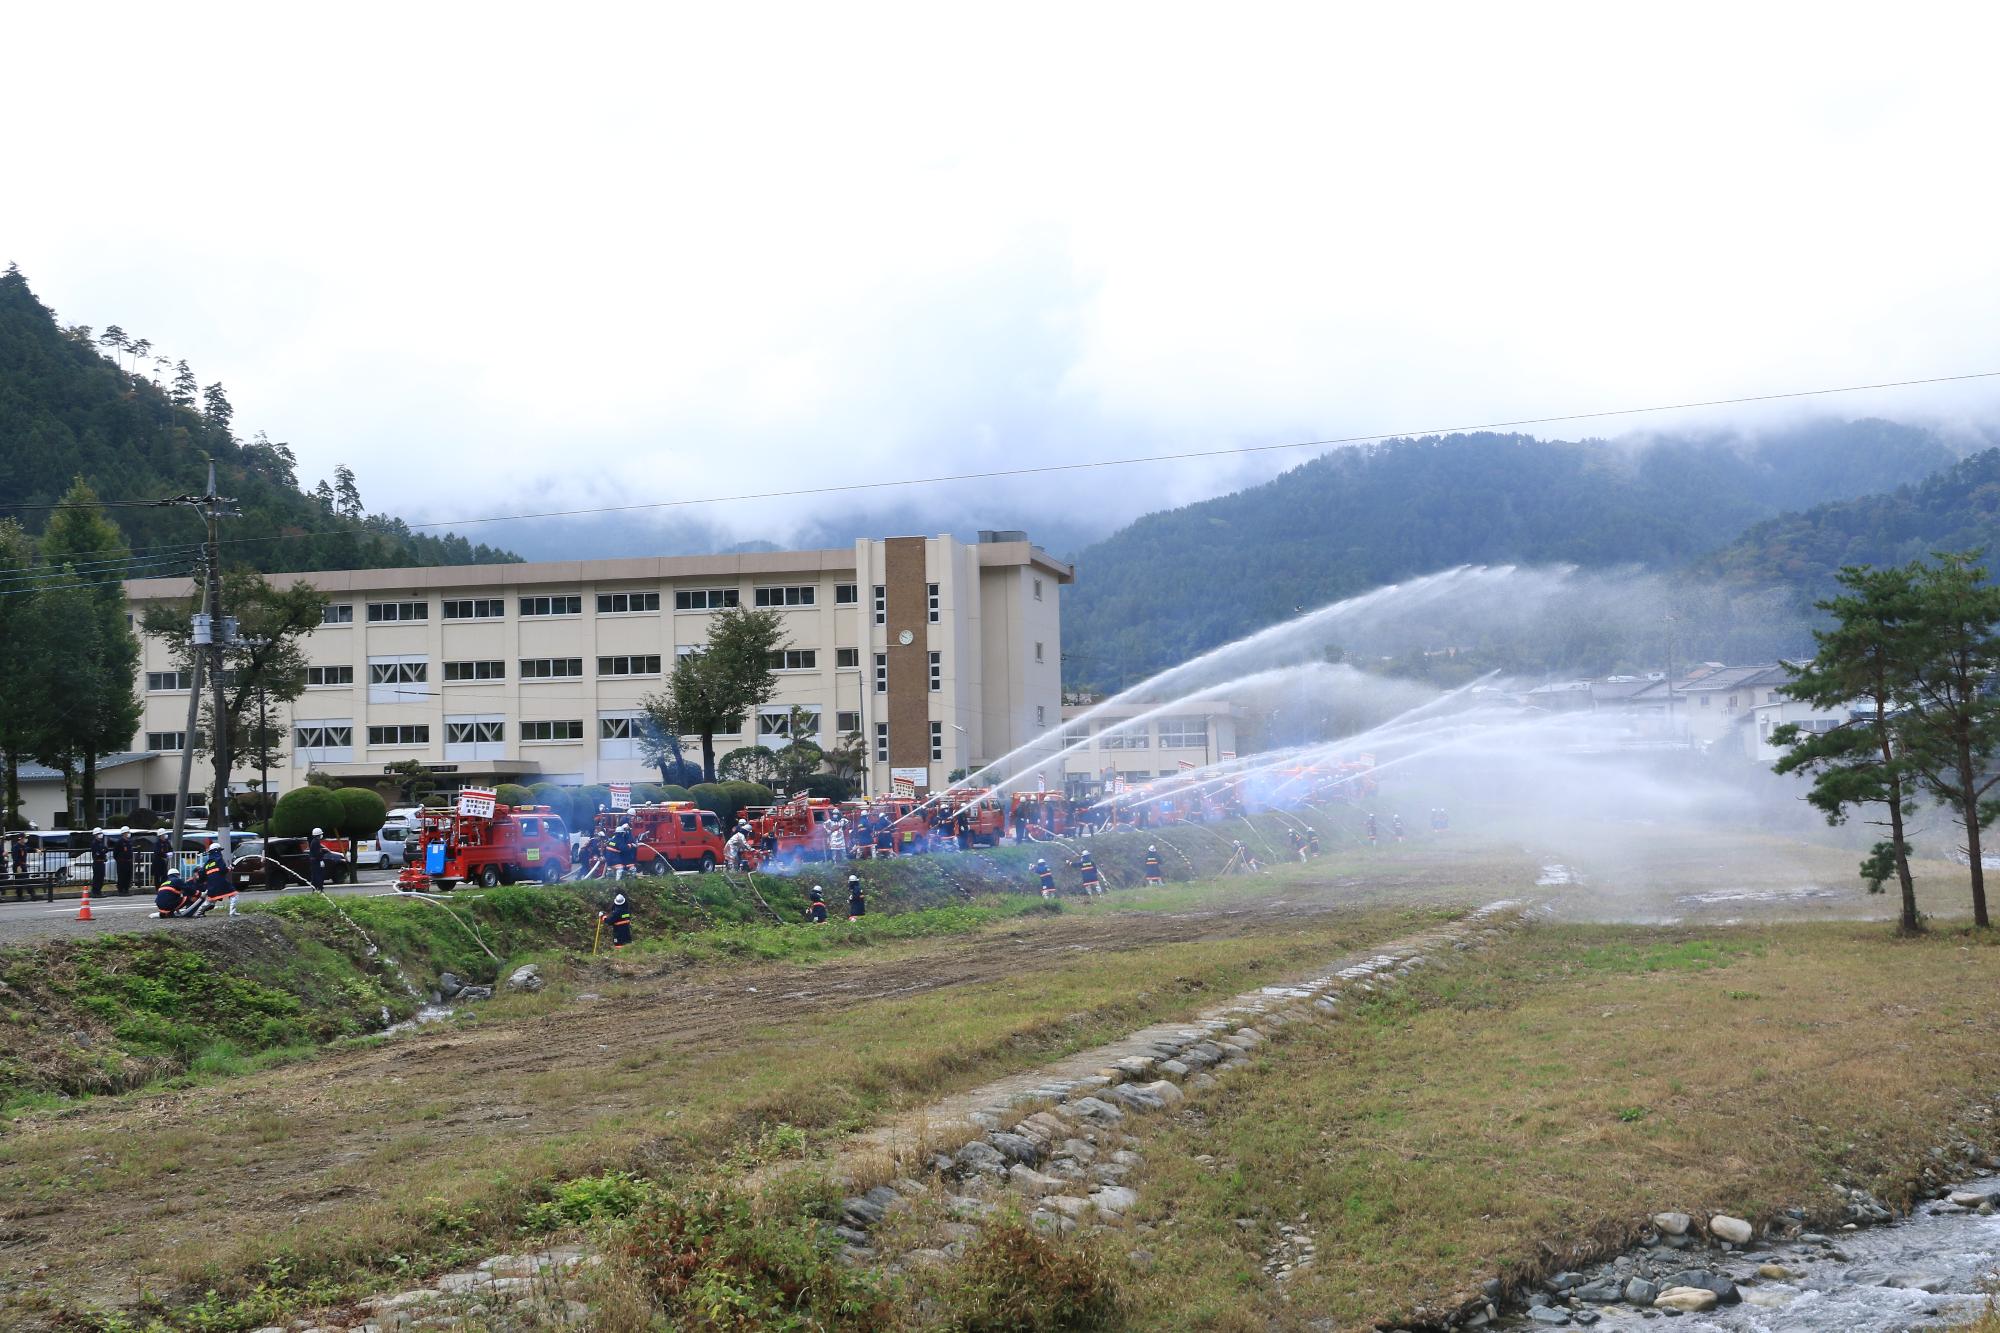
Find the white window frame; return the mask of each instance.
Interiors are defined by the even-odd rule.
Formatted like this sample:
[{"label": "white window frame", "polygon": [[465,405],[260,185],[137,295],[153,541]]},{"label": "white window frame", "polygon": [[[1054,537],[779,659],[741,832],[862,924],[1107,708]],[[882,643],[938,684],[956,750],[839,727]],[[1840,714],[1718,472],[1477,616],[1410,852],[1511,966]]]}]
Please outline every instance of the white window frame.
[{"label": "white window frame", "polygon": [[[622,710],[603,710],[598,713],[598,756],[600,760],[638,759],[644,712],[626,709]],[[614,729],[624,734],[606,735]]]},{"label": "white window frame", "polygon": [[[506,680],[505,659],[470,659],[443,662],[441,684],[454,685],[485,683]],[[460,674],[453,676],[454,667],[460,669]],[[465,668],[473,668],[470,674],[464,672]]]},{"label": "white window frame", "polygon": [[[368,748],[372,750],[394,748],[406,749],[415,748],[427,748],[429,744],[429,723],[386,723],[382,724],[372,724],[367,728]],[[391,740],[375,740],[377,733],[393,733],[396,738]]]},{"label": "white window frame", "polygon": [[941,617],[941,608],[940,587],[939,583],[927,583],[928,622],[933,624],[940,623]]},{"label": "white window frame", "polygon": [[[421,654],[373,656],[368,657],[368,701],[371,705],[418,703],[430,697],[427,657]],[[387,673],[390,679],[377,680],[378,674]]]},{"label": "white window frame", "polygon": [[775,672],[817,671],[817,649],[791,649],[787,648],[773,651],[771,670]]},{"label": "white window frame", "polygon": [[875,753],[877,762],[887,763],[889,759],[889,724],[885,722],[876,722],[875,727]]},{"label": "white window frame", "polygon": [[[506,599],[497,598],[452,598],[442,599],[440,605],[440,619],[465,622],[504,620],[506,612]],[[464,614],[454,614],[455,607],[467,608]]]},{"label": "white window frame", "polygon": [[846,735],[859,732],[861,728],[861,713],[857,710],[836,710],[835,732],[839,735]]},{"label": "white window frame", "polygon": [[326,627],[352,624],[354,620],[354,608],[352,603],[324,603],[321,609],[322,613],[321,626]]},{"label": "white window frame", "polygon": [[[536,719],[519,722],[522,744],[578,744],[584,739],[581,719]],[[529,728],[550,728],[550,735],[530,735]],[[575,735],[556,735],[553,731],[557,728],[574,728]]]},{"label": "white window frame", "polygon": [[150,693],[186,693],[193,688],[193,671],[170,671],[146,672],[146,691]]},{"label": "white window frame", "polygon": [[597,657],[597,676],[608,679],[656,677],[661,675],[662,654],[620,654]]},{"label": "white window frame", "polygon": [[852,583],[836,583],[834,591],[834,602],[835,606],[858,605],[858,584]]},{"label": "white window frame", "polygon": [[1201,749],[1207,746],[1208,731],[1206,718],[1180,716],[1160,718],[1157,723],[1158,744],[1160,749]]},{"label": "white window frame", "polygon": [[697,589],[677,589],[675,593],[675,611],[685,613],[701,613],[737,608],[740,604],[740,590],[733,588],[701,588]]},{"label": "white window frame", "polygon": [[799,609],[813,607],[816,603],[816,585],[766,585],[753,587],[753,606],[764,609]]},{"label": "white window frame", "polygon": [[836,670],[860,670],[860,651],[858,647],[836,648]]},{"label": "white window frame", "polygon": [[875,653],[874,658],[874,693],[879,694],[886,694],[888,689],[888,680],[889,674],[887,653]]},{"label": "white window frame", "polygon": [[[408,623],[421,621],[428,622],[429,603],[426,599],[384,602],[371,602],[366,604],[366,621],[370,624]],[[395,614],[382,614],[393,610]]]},{"label": "white window frame", "polygon": [[1033,599],[1038,601],[1044,600],[1043,591],[1043,580],[1039,577],[1032,578],[1032,585]]},{"label": "white window frame", "polygon": [[931,760],[941,762],[944,758],[944,725],[942,721],[931,721],[930,728]]},{"label": "white window frame", "polygon": [[[661,597],[658,591],[644,591],[627,590],[612,592],[601,592],[596,594],[596,614],[601,615],[634,615],[659,613]],[[626,605],[615,605],[622,599]],[[651,605],[643,605],[649,598]],[[642,604],[633,605],[635,601]]]},{"label": "white window frame", "polygon": [[878,626],[886,625],[886,585],[873,585],[873,623]]},{"label": "white window frame", "polygon": [[317,764],[354,762],[353,723],[351,719],[294,720],[292,731],[293,757],[294,767],[309,768]]},{"label": "white window frame", "polygon": [[146,732],[145,750],[149,753],[179,753],[186,749],[186,734],[184,730],[167,732]]},{"label": "white window frame", "polygon": [[524,619],[535,618],[541,619],[580,616],[582,612],[582,598],[580,593],[572,594],[545,594],[525,595],[518,598],[519,616]]},{"label": "white window frame", "polygon": [[448,715],[444,717],[444,757],[447,761],[497,759],[505,757],[505,714],[481,714],[477,715]]},{"label": "white window frame", "polygon": [[942,653],[938,651],[928,652],[929,688],[930,692],[942,692],[943,673],[942,668]]},{"label": "white window frame", "polygon": [[[340,663],[338,664],[313,664],[306,667],[306,689],[351,689],[355,683],[352,663]],[[345,672],[345,679],[330,680],[326,678],[326,673]],[[320,679],[316,680],[312,677],[315,672],[320,673]]]},{"label": "white window frame", "polygon": [[[583,679],[582,658],[539,658],[519,659],[519,679],[523,684],[550,681],[569,681]],[[557,665],[574,665],[574,671],[561,672],[553,670],[539,674],[530,670],[530,663],[547,664],[552,668]]]}]

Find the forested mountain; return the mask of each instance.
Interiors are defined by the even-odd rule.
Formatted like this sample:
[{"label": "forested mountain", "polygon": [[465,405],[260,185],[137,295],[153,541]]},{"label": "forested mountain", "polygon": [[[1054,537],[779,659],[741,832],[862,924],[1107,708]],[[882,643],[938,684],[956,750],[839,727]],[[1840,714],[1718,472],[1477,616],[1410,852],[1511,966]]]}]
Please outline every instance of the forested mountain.
[{"label": "forested mountain", "polygon": [[1779,579],[1799,589],[1803,598],[1819,598],[1834,592],[1836,571],[1848,564],[1884,565],[1906,563],[1942,551],[1985,550],[1989,569],[2000,566],[2000,449],[1989,449],[1914,483],[1883,493],[1827,503],[1759,523],[1704,563],[1703,567],[1737,583],[1766,583]]},{"label": "forested mountain", "polygon": [[1115,687],[1295,613],[1389,582],[1463,563],[1570,562],[1585,566],[1680,567],[1725,545],[1752,524],[1787,511],[1895,487],[1951,464],[1955,454],[1931,432],[1878,420],[1813,425],[1753,441],[1662,438],[1643,445],[1542,440],[1522,435],[1478,434],[1401,440],[1333,451],[1252,489],[1143,518],[1079,554],[1077,584],[1065,592],[1065,679],[1072,687]]},{"label": "forested mountain", "polygon": [[[53,503],[81,475],[109,505],[199,492],[205,487],[206,454],[217,459],[220,492],[236,498],[243,516],[225,524],[225,560],[275,571],[512,561],[518,556],[455,536],[419,535],[395,517],[366,513],[351,473],[341,470],[333,486],[322,480],[311,494],[300,489],[290,448],[263,437],[236,439],[225,389],[219,382],[202,387],[185,361],[174,364],[119,328],[61,327],[12,265],[0,277],[0,517],[16,517],[31,533],[41,530],[49,511],[26,507]],[[178,552],[204,535],[201,521],[187,508],[111,508],[107,510],[135,554],[134,573],[185,573],[191,563]]]}]

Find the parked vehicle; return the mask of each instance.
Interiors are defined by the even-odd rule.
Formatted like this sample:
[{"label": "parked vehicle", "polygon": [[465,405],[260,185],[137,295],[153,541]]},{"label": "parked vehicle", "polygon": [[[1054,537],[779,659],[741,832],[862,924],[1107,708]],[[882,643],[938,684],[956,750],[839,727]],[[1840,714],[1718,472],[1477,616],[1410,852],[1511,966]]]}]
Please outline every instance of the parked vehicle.
[{"label": "parked vehicle", "polygon": [[398,869],[407,863],[409,826],[406,822],[391,820],[383,825],[374,839],[382,865]]},{"label": "parked vehicle", "polygon": [[[311,879],[306,838],[251,839],[237,846],[231,864],[232,880],[237,888],[278,890],[310,886]],[[324,848],[334,855],[325,866],[325,883],[355,883],[358,877],[358,866],[345,839],[323,839]]]},{"label": "parked vehicle", "polygon": [[491,818],[463,815],[447,809],[424,810],[414,830],[421,843],[422,869],[435,885],[448,888],[459,882],[475,881],[486,887],[528,878],[553,884],[568,874],[571,863],[569,836],[563,821],[549,806],[496,806]]},{"label": "parked vehicle", "polygon": [[609,838],[621,822],[629,823],[636,841],[638,868],[647,874],[660,873],[664,868],[710,871],[723,859],[724,843],[717,815],[689,801],[637,805],[626,811],[602,811],[596,817],[596,830],[601,837]]}]

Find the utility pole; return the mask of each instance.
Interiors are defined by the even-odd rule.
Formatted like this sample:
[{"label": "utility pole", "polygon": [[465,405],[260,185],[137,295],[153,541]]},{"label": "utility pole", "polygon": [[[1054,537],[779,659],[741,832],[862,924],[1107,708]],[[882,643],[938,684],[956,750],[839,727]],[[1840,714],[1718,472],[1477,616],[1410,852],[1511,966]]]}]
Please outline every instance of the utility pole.
[{"label": "utility pole", "polygon": [[[193,617],[190,640],[192,675],[187,722],[175,808],[172,848],[177,856],[185,826],[204,673],[211,683],[215,753],[228,755],[227,717],[222,653],[230,636],[221,612],[219,520],[236,512],[224,507],[234,502],[218,494],[215,463],[209,459],[206,490],[201,496],[183,496],[163,503],[198,508],[206,522],[203,562],[203,609]],[[226,769],[209,816],[217,829],[217,848],[227,868],[230,857],[227,808],[227,782]]]}]

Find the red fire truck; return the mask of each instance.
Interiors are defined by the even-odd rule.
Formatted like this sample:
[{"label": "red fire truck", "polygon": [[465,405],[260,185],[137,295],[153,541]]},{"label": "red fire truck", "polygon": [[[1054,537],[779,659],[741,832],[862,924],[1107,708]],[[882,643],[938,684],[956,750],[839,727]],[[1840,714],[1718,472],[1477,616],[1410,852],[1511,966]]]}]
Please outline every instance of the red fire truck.
[{"label": "red fire truck", "polygon": [[1076,823],[1074,805],[1067,796],[1055,791],[1015,792],[1010,799],[1010,823],[1017,841],[1067,836],[1074,828]]},{"label": "red fire truck", "polygon": [[629,824],[637,845],[637,862],[641,873],[654,874],[670,869],[710,871],[723,861],[724,843],[717,815],[689,801],[636,805],[625,811],[601,810],[596,817],[595,830],[600,838],[609,839],[621,822]]},{"label": "red fire truck", "polygon": [[1007,816],[998,794],[993,789],[956,787],[948,790],[938,800],[939,818],[934,822],[937,836],[957,838],[962,846],[992,846],[998,843],[1006,832]]},{"label": "red fire truck", "polygon": [[825,825],[841,807],[824,798],[797,796],[783,804],[770,807],[750,807],[743,812],[751,827],[751,840],[761,863],[770,861],[791,862],[827,859],[828,847]]},{"label": "red fire truck", "polygon": [[412,862],[431,883],[446,888],[461,882],[475,882],[487,887],[523,879],[553,883],[567,875],[570,867],[569,841],[563,821],[548,805],[529,806],[495,806],[490,818],[459,813],[451,809],[427,809],[419,813],[416,837],[422,855]]}]

